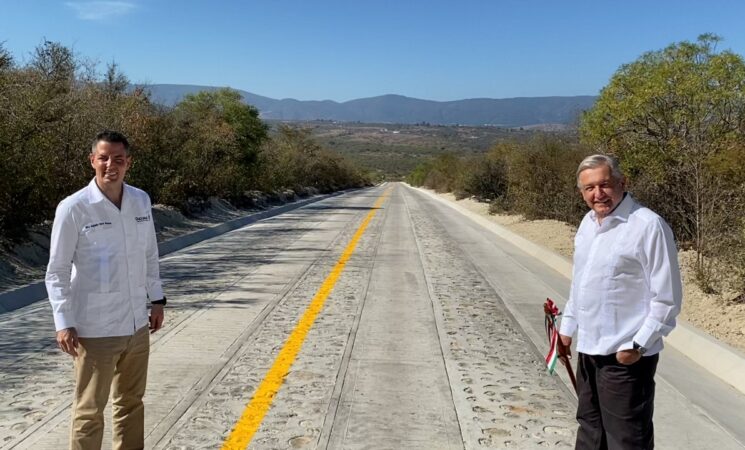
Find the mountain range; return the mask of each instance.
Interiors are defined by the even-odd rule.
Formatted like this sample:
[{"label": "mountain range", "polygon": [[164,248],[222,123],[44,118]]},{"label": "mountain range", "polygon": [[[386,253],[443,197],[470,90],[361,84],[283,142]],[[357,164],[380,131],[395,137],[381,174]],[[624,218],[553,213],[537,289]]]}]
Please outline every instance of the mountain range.
[{"label": "mountain range", "polygon": [[[412,124],[417,123],[427,123],[435,125],[484,125],[514,127],[546,125],[572,125],[577,123],[581,112],[590,108],[596,100],[597,96],[578,96],[526,97],[499,99],[481,98],[450,101],[431,101],[396,95],[385,95],[339,102],[329,100],[319,101],[303,101],[292,99],[273,99],[237,89],[245,101],[259,109],[262,119],[293,121],[326,120],[347,122]],[[221,88],[212,86],[161,84],[146,85],[154,102],[170,106],[175,105],[186,95],[205,90],[213,91]]]}]

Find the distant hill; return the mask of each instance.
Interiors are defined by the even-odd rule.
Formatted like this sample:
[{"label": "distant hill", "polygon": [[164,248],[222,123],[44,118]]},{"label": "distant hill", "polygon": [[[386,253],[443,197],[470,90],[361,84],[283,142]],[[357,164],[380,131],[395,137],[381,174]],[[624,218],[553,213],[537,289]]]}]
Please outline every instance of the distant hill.
[{"label": "distant hill", "polygon": [[[353,100],[341,103],[333,101],[301,101],[293,99],[278,100],[239,90],[246,102],[258,108],[262,118],[267,119],[295,121],[324,120],[371,123],[400,123],[404,124],[425,123],[443,125],[459,124],[464,125],[489,125],[515,127],[545,125],[570,125],[576,123],[580,113],[594,105],[597,96],[545,97],[526,97],[502,99],[481,98],[442,102],[418,99],[397,95],[387,95]],[[220,87],[184,85],[155,84],[147,86],[154,101],[170,106],[179,102],[186,95],[204,90],[213,91]]]}]

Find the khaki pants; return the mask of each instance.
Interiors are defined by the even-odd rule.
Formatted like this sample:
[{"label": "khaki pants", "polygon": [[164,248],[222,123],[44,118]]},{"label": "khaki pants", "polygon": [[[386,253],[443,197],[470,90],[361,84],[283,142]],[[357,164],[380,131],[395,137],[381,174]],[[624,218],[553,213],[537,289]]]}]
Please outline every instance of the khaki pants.
[{"label": "khaki pants", "polygon": [[144,408],[142,400],[145,391],[149,350],[149,334],[148,327],[143,327],[131,336],[96,338],[81,338],[75,363],[76,386],[74,395],[70,441],[70,450],[97,450],[101,448],[104,426],[104,412],[111,388],[113,424],[112,437],[114,450],[127,450],[144,449]]}]

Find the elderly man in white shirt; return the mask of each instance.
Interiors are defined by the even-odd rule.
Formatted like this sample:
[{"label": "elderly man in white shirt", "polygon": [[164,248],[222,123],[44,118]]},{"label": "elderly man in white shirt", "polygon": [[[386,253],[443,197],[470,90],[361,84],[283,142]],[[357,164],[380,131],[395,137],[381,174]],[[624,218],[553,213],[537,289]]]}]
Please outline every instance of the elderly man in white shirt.
[{"label": "elderly man in white shirt", "polygon": [[[144,408],[142,400],[145,390],[149,349],[149,332],[156,332],[163,325],[165,300],[159,274],[157,245],[149,197],[145,192],[125,184],[124,177],[131,164],[128,141],[121,133],[106,131],[96,135],[89,158],[96,175],[89,185],[63,200],[57,208],[51,236],[50,257],[46,275],[46,284],[57,333],[57,341],[61,349],[74,357],[76,384],[74,396],[70,449],[101,449],[104,423],[103,412],[112,389],[113,449],[142,449],[144,445]],[[147,304],[148,298],[152,306],[148,317]]]},{"label": "elderly man in white shirt", "polygon": [[660,216],[635,202],[625,190],[625,181],[616,159],[605,155],[592,155],[584,159],[577,170],[577,185],[590,210],[581,222],[575,238],[573,278],[569,300],[565,308],[560,328],[562,351],[569,353],[573,335],[577,333],[578,370],[578,422],[577,449],[651,449],[654,445],[652,417],[655,387],[654,377],[664,337],[672,331],[681,308],[682,289],[675,242],[670,228]]}]

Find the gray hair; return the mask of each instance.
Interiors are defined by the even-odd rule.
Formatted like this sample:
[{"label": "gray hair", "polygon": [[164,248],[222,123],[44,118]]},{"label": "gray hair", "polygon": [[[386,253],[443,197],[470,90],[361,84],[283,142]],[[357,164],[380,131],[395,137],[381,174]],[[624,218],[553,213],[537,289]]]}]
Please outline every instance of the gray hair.
[{"label": "gray hair", "polygon": [[623,180],[624,176],[621,171],[618,159],[609,155],[595,154],[585,158],[579,165],[576,173],[577,183],[577,187],[581,188],[579,181],[579,177],[581,172],[588,169],[593,169],[604,166],[610,168],[612,178],[617,181]]}]

